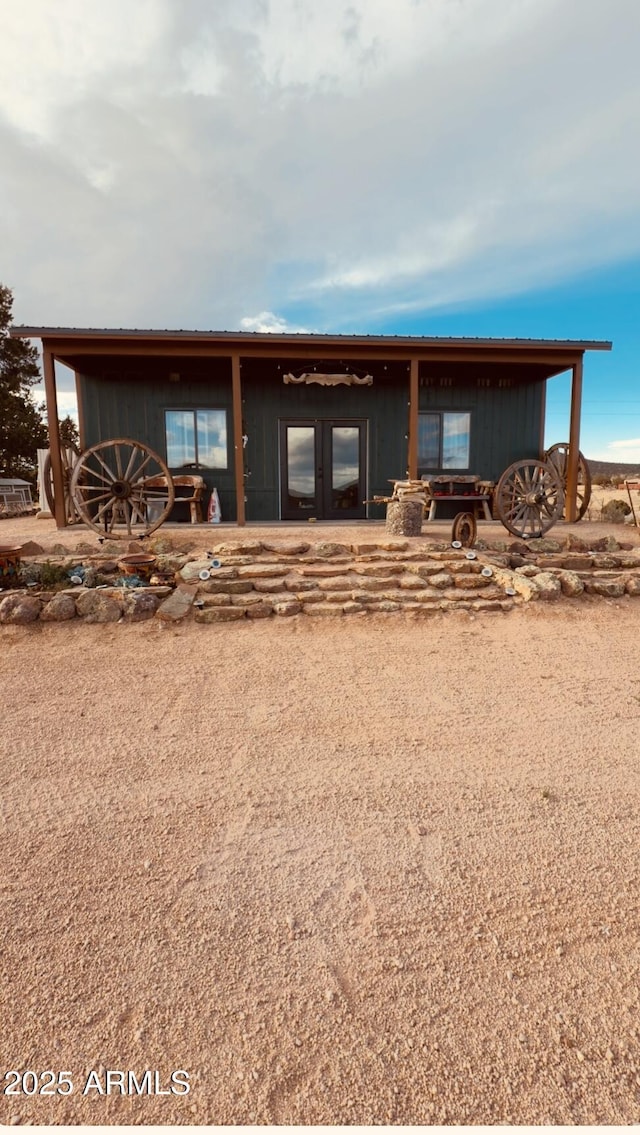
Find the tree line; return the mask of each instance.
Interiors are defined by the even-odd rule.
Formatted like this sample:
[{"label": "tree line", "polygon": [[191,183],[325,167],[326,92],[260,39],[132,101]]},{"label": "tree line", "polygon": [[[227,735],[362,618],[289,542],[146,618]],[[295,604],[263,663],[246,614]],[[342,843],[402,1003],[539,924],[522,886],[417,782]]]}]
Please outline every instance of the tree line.
[{"label": "tree line", "polygon": [[[13,295],[9,288],[0,283],[0,478],[20,478],[35,484],[37,472],[37,450],[49,447],[49,434],[44,419],[44,404],[37,405],[31,395],[32,388],[41,380],[37,349],[26,340],[10,338],[9,331],[12,323]],[[79,439],[75,422],[68,415],[60,424],[61,439],[66,446],[78,445]]]}]

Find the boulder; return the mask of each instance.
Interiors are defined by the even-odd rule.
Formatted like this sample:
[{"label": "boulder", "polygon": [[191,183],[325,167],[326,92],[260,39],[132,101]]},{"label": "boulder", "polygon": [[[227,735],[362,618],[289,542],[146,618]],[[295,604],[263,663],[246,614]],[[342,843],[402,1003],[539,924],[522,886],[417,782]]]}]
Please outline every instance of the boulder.
[{"label": "boulder", "polygon": [[126,620],[132,622],[145,621],[154,617],[161,601],[159,597],[144,589],[125,591],[122,600],[124,613]]},{"label": "boulder", "polygon": [[574,571],[568,570],[562,570],[559,574],[560,584],[563,595],[569,597],[575,597],[583,593],[584,589],[584,584],[582,580]]},{"label": "boulder", "polygon": [[122,602],[114,597],[108,596],[101,591],[85,591],[77,596],[76,605],[77,613],[88,623],[106,623],[117,622],[122,614]]},{"label": "boulder", "polygon": [[61,622],[70,620],[76,618],[76,605],[73,597],[67,593],[58,593],[51,598],[45,605],[42,610],[40,616],[41,620],[47,622]]},{"label": "boulder", "polygon": [[0,599],[0,622],[10,624],[25,625],[36,621],[39,617],[41,609],[41,603],[36,597],[18,592]]},{"label": "boulder", "polygon": [[562,593],[561,582],[557,575],[550,572],[543,572],[538,573],[532,581],[538,590],[540,598],[546,600],[556,599],[560,597]]},{"label": "boulder", "polygon": [[176,588],[174,592],[166,598],[157,611],[157,617],[165,621],[173,622],[178,621],[188,615],[191,609],[197,593],[197,589],[185,583],[181,583]]}]

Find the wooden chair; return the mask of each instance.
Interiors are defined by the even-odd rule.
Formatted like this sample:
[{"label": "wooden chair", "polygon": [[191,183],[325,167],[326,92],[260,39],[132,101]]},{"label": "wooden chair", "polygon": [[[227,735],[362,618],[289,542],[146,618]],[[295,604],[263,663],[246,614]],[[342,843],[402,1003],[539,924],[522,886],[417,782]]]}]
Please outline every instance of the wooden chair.
[{"label": "wooden chair", "polygon": [[[175,493],[175,503],[188,503],[190,507],[190,515],[191,523],[203,523],[202,508],[202,501],[205,490],[205,483],[203,477],[198,475],[177,475],[172,477]],[[167,487],[167,477],[159,475],[146,480],[146,486],[153,488],[160,488]],[[181,489],[191,490],[190,495],[179,491]],[[157,497],[157,501],[162,501],[162,497]]]}]

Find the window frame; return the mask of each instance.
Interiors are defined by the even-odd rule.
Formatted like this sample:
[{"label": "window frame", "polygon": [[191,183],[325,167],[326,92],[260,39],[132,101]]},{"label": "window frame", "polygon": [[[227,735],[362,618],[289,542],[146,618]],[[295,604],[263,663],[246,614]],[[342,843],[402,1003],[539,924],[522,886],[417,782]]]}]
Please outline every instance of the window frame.
[{"label": "window frame", "polygon": [[[430,416],[439,418],[438,452],[438,466],[424,463],[421,459],[420,451],[418,453],[418,471],[443,473],[456,472],[468,472],[471,466],[471,453],[472,411],[468,409],[438,409],[419,410],[418,418]],[[464,414],[468,416],[468,452],[466,465],[444,466],[443,462],[444,454],[444,420],[446,416],[451,414]],[[420,429],[418,423],[418,443],[419,445]]]},{"label": "window frame", "polygon": [[[219,471],[228,472],[230,468],[229,451],[229,414],[227,406],[164,406],[164,430],[165,450],[168,468],[176,470],[196,470],[201,473]],[[198,413],[218,413],[224,415],[225,448],[225,465],[205,465],[200,463],[198,448],[198,426],[197,417]],[[167,415],[172,413],[177,414],[193,414],[194,460],[180,465],[172,465],[169,460],[168,428]]]}]

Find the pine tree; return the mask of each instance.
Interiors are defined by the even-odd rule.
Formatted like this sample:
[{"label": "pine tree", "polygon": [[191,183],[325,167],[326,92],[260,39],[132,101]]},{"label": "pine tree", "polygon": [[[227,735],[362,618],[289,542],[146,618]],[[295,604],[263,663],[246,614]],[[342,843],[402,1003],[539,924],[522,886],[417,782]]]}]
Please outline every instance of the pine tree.
[{"label": "pine tree", "polygon": [[37,350],[24,339],[11,339],[8,335],[12,320],[13,295],[10,289],[0,284],[0,477],[22,478],[35,484],[37,464],[37,448],[47,448],[48,441],[47,431],[38,409],[30,396],[30,390],[40,379]]}]

